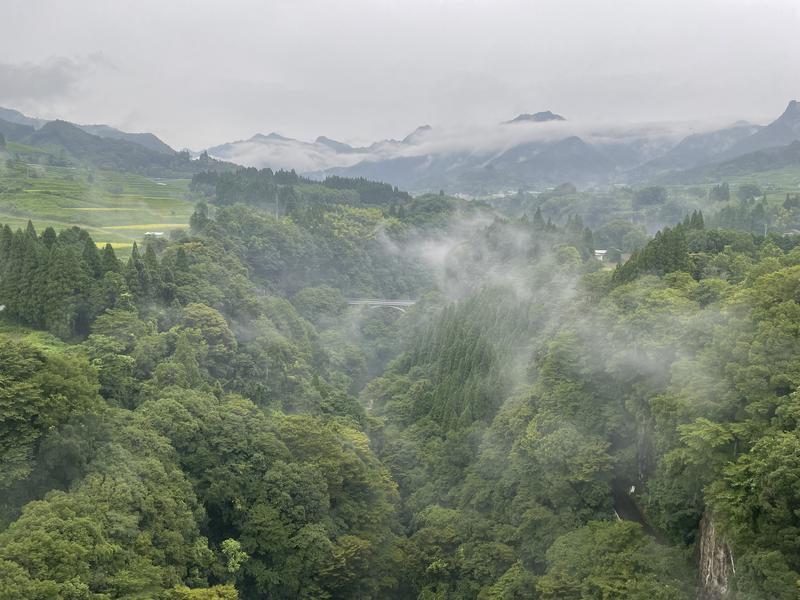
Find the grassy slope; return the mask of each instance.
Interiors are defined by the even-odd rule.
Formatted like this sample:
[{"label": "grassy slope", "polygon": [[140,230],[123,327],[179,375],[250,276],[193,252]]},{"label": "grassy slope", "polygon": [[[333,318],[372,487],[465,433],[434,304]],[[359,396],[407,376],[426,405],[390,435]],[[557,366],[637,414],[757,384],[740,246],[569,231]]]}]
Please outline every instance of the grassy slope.
[{"label": "grassy slope", "polygon": [[146,231],[168,231],[186,226],[194,206],[188,187],[189,180],[169,180],[159,181],[133,174],[108,171],[90,171],[80,168],[33,165],[8,165],[4,160],[0,168],[0,223],[7,223],[14,228],[24,227],[29,218],[39,231],[50,225],[58,230],[76,225],[87,229],[98,243],[111,242],[125,254],[134,240],[140,240]]}]

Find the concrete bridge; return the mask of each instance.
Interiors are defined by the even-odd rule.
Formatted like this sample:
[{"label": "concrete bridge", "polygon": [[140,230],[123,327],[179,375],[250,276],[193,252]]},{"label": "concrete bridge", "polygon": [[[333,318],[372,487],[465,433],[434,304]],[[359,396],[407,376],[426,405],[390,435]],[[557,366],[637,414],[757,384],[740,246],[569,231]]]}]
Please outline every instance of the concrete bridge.
[{"label": "concrete bridge", "polygon": [[414,300],[396,300],[380,299],[358,298],[346,299],[349,306],[365,306],[369,308],[385,307],[395,309],[405,313],[406,308],[412,306],[417,302]]}]

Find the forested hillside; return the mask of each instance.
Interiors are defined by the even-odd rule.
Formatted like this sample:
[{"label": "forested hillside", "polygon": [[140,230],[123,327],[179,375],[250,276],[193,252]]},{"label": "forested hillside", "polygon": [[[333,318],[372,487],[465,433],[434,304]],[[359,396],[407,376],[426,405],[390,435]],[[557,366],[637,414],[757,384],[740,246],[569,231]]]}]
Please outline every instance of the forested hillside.
[{"label": "forested hillside", "polygon": [[205,153],[194,161],[188,151],[175,152],[151,134],[128,134],[101,126],[83,127],[61,120],[49,121],[37,129],[30,125],[6,121],[0,118],[0,134],[15,145],[9,149],[29,163],[59,166],[87,166],[99,169],[125,171],[157,177],[178,178],[209,170],[233,170],[235,165],[212,159]]},{"label": "forested hillside", "polygon": [[[82,228],[2,228],[0,242],[0,598],[347,599],[428,599],[710,598],[722,588],[735,599],[796,599],[800,584],[798,536],[799,412],[800,237],[721,228],[698,211],[682,214],[651,239],[637,226],[562,215],[544,201],[488,205],[442,195],[411,196],[393,187],[360,179],[332,178],[316,183],[290,172],[249,170],[195,175],[190,190],[201,197],[186,229],[135,245],[126,261]],[[593,251],[623,241],[629,246],[600,261]],[[348,304],[377,298],[388,305]],[[660,192],[637,190],[643,202]]]}]

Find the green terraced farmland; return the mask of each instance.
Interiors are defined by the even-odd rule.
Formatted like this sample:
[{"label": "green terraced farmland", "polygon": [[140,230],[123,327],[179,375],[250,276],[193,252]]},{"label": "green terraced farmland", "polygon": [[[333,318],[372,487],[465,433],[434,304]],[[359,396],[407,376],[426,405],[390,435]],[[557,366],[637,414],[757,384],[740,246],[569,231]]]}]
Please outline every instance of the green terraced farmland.
[{"label": "green terraced farmland", "polygon": [[754,183],[768,190],[774,190],[780,192],[785,192],[796,193],[800,188],[800,168],[792,167],[787,168],[742,175],[725,178],[731,186],[737,186],[743,183]]},{"label": "green terraced farmland", "polygon": [[30,219],[39,231],[50,225],[57,230],[77,226],[87,229],[100,246],[110,241],[124,255],[129,252],[133,241],[141,240],[146,231],[169,231],[185,227],[194,209],[194,201],[188,189],[189,180],[156,180],[134,174],[106,171],[92,171],[81,168],[5,163],[0,166],[0,223],[9,224],[12,228],[23,227]]}]

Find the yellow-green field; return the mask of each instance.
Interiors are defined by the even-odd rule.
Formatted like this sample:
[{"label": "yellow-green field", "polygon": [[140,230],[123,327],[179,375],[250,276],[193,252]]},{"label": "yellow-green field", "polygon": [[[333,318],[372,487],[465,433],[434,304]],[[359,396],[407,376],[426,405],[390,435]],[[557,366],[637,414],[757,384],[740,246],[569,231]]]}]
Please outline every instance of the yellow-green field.
[{"label": "yellow-green field", "polygon": [[49,226],[57,230],[77,226],[87,229],[100,247],[109,242],[124,255],[129,252],[133,242],[141,239],[146,231],[162,231],[167,233],[175,229],[185,228],[194,209],[194,199],[188,188],[189,180],[156,180],[134,174],[67,167],[1,164],[0,169],[0,223],[9,225],[13,228],[24,227],[29,219],[39,231]]},{"label": "yellow-green field", "polygon": [[122,251],[123,254],[130,252],[132,248],[133,244],[132,242],[95,242],[95,245],[99,248],[104,248],[107,244],[111,244],[112,248],[116,251]]},{"label": "yellow-green field", "polygon": [[117,225],[105,227],[107,229],[111,230],[148,231],[161,231],[175,228],[175,223],[149,223],[147,224],[139,224]]}]

